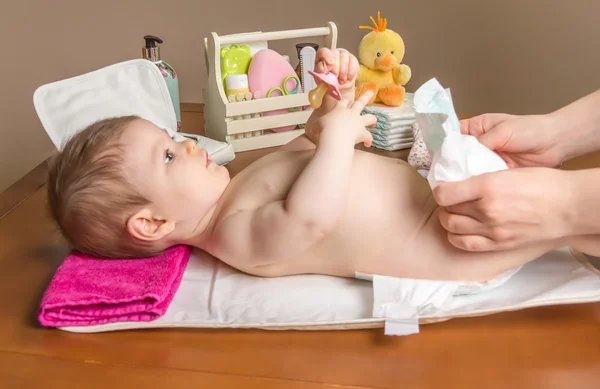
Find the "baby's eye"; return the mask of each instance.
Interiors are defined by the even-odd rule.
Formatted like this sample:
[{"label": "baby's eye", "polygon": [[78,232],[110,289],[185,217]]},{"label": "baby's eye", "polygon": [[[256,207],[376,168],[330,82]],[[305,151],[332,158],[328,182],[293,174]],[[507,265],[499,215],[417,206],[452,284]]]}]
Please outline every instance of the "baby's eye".
[{"label": "baby's eye", "polygon": [[394,51],[392,49],[391,54],[394,55]]},{"label": "baby's eye", "polygon": [[164,159],[165,164],[167,164],[173,160],[174,158],[174,156],[172,152],[169,151],[171,150],[166,150],[165,154]]},{"label": "baby's eye", "polygon": [[381,55],[381,53],[379,52],[377,52],[377,57],[380,57]]}]

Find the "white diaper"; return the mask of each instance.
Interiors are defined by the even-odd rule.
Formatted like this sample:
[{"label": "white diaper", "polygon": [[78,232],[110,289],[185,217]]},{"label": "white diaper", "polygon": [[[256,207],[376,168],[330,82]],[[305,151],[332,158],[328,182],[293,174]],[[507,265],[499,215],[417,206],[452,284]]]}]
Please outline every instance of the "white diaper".
[{"label": "white diaper", "polygon": [[437,80],[433,78],[421,86],[414,94],[414,102],[418,125],[428,152],[432,159],[431,167],[427,176],[429,183],[432,188],[439,182],[456,182],[484,173],[504,170],[508,168],[505,162],[496,153],[483,146],[474,136],[460,134],[460,123],[454,109],[450,91],[443,88]]},{"label": "white diaper", "polygon": [[453,299],[462,296],[472,296],[496,289],[507,283],[522,267],[510,270],[491,280],[484,282],[432,280],[423,280],[373,275],[356,272],[355,278],[373,282],[374,307],[373,316],[378,317],[385,317],[385,335],[407,335],[419,333],[419,318],[443,309],[450,304]]},{"label": "white diaper", "polygon": [[[445,285],[450,285],[452,289],[452,295],[455,296],[479,294],[493,289],[502,286],[522,268],[521,266],[505,272],[498,276],[490,280],[484,282],[464,281],[439,281]],[[419,283],[430,284],[432,280],[421,280],[411,279],[395,278],[400,283],[405,282],[412,286]],[[368,281],[374,282],[375,275],[358,272],[355,272],[355,278]]]}]

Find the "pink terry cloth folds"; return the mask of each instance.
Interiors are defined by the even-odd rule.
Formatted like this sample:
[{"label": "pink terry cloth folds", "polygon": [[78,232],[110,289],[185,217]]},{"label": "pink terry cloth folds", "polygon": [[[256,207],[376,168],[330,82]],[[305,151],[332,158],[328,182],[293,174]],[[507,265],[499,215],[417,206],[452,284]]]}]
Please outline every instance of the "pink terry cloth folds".
[{"label": "pink terry cloth folds", "polygon": [[172,247],[156,257],[130,260],[97,259],[73,253],[68,256],[57,270],[44,294],[39,311],[38,320],[44,326],[51,327],[100,325],[115,322],[152,321],[164,315],[172,300],[180,284],[192,251],[191,247],[182,245]]}]

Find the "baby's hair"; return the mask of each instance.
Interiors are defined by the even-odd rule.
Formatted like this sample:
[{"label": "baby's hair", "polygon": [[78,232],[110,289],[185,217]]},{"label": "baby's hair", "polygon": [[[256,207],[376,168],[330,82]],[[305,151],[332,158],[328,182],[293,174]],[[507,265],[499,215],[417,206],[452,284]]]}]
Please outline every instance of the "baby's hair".
[{"label": "baby's hair", "polygon": [[159,252],[152,244],[137,240],[128,233],[126,226],[128,218],[149,202],[129,181],[124,167],[123,150],[120,140],[128,125],[140,118],[136,116],[122,116],[98,121],[72,137],[50,163],[47,186],[48,206],[52,216],[66,240],[78,251],[88,256],[100,258],[136,258],[154,256]]}]

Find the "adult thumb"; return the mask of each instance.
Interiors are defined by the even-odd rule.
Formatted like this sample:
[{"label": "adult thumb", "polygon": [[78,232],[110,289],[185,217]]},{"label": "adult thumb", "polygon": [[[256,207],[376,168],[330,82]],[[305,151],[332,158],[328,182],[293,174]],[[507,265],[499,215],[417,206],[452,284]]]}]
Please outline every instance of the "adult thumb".
[{"label": "adult thumb", "polygon": [[479,142],[490,150],[495,151],[502,149],[508,142],[510,138],[511,131],[505,126],[499,125],[491,130],[482,134],[478,139]]}]

